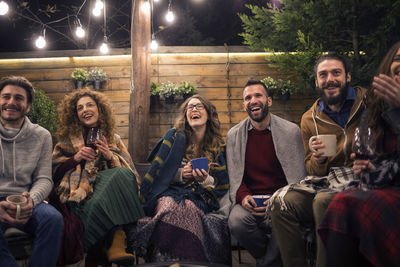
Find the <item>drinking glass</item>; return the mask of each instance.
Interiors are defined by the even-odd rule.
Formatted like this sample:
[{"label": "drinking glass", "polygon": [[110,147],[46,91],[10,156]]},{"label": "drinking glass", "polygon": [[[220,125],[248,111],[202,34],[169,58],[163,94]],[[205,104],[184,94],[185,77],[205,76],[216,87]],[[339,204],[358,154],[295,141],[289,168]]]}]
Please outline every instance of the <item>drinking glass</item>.
[{"label": "drinking glass", "polygon": [[101,138],[101,133],[100,128],[96,127],[91,127],[88,132],[88,133],[86,141],[86,146],[91,147],[95,150],[97,149],[96,145],[95,144],[96,140],[100,140]]},{"label": "drinking glass", "polygon": [[356,155],[356,159],[366,160],[374,157],[375,153],[376,144],[375,137],[374,133],[370,127],[358,127],[355,131],[352,146],[352,150]]}]

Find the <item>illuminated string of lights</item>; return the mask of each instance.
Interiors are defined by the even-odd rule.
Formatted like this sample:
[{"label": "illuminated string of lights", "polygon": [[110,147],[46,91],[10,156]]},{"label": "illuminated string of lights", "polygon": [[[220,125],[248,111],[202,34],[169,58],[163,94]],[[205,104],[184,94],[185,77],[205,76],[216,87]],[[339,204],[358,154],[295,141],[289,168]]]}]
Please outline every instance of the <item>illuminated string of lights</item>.
[{"label": "illuminated string of lights", "polygon": [[[44,49],[46,46],[46,29],[48,25],[56,23],[66,19],[72,16],[75,18],[75,26],[76,24],[75,33],[76,37],[80,39],[84,38],[86,36],[86,32],[78,16],[83,6],[86,4],[87,0],[84,0],[82,4],[79,8],[77,14],[73,15],[68,15],[65,17],[52,22],[44,23],[36,17],[36,18],[42,25],[42,29],[40,34],[36,40],[35,39],[35,44],[38,49]],[[94,7],[92,10],[92,16],[99,17],[103,13],[104,20],[103,23],[103,42],[99,49],[101,53],[105,54],[109,52],[107,33],[106,16],[106,5],[105,0],[96,0]],[[145,0],[141,8],[145,12],[150,12],[151,16],[151,42],[150,46],[152,50],[156,50],[158,47],[157,39],[156,41],[155,36],[156,34],[153,29],[153,7],[154,3],[160,2],[160,0]],[[172,23],[175,19],[175,16],[172,10],[172,0],[168,0],[168,9],[165,18],[168,23]],[[2,0],[0,3],[0,16],[5,16],[9,11],[9,6],[7,1]],[[49,28],[51,30],[55,29]]]}]

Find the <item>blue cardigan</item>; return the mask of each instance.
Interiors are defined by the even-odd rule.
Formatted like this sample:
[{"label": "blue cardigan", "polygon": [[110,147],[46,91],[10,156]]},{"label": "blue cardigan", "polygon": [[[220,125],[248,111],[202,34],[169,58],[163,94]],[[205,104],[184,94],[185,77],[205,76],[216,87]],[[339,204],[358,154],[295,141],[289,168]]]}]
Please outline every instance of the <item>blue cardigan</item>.
[{"label": "blue cardigan", "polygon": [[225,146],[221,146],[219,151],[214,156],[214,163],[210,168],[210,175],[216,179],[217,183],[214,187],[204,187],[196,182],[186,188],[179,184],[175,184],[172,182],[181,164],[182,160],[185,155],[187,145],[185,135],[172,128],[164,135],[153,149],[147,160],[152,163],[141,184],[140,191],[140,198],[143,204],[144,210],[147,216],[152,216],[157,203],[157,199],[163,196],[170,196],[178,203],[185,199],[189,199],[200,209],[207,213],[219,209],[219,199],[226,194],[229,188],[229,179],[225,159]]}]

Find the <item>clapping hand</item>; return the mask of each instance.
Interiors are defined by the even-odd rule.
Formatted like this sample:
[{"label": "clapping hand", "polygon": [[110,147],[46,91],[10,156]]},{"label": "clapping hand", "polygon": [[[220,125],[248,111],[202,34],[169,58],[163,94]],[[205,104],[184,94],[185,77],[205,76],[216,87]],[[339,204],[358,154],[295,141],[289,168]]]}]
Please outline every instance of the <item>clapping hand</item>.
[{"label": "clapping hand", "polygon": [[383,74],[379,74],[379,76],[374,77],[374,82],[373,80],[372,87],[373,85],[375,95],[382,99],[391,107],[400,107],[400,80],[398,79],[393,78]]}]

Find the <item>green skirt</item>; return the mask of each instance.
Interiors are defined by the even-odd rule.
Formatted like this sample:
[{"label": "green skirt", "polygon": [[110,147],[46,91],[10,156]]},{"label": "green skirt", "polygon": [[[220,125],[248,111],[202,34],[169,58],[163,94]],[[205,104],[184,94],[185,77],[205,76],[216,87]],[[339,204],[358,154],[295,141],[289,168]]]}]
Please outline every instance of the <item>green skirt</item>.
[{"label": "green skirt", "polygon": [[128,168],[118,167],[99,172],[99,177],[94,187],[94,191],[91,197],[84,203],[76,205],[69,205],[73,212],[81,219],[85,228],[84,233],[84,249],[86,251],[97,242],[105,237],[106,233],[116,226],[135,222],[144,216],[144,212],[141,204],[138,198],[138,188],[135,176]]}]

